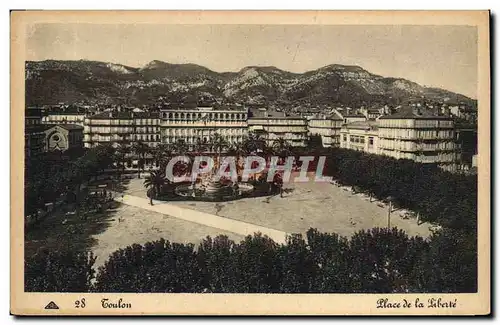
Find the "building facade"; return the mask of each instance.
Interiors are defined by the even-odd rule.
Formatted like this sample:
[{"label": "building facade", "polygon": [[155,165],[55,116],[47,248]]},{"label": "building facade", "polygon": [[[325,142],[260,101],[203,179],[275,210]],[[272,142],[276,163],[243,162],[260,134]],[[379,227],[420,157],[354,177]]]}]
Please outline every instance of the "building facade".
[{"label": "building facade", "polygon": [[275,141],[280,138],[284,139],[294,147],[306,146],[308,138],[308,124],[306,118],[296,117],[253,117],[248,119],[248,131],[258,133],[265,141],[267,146],[272,146]]},{"label": "building facade", "polygon": [[379,154],[379,150],[378,145],[379,145],[378,128],[376,121],[358,121],[347,124],[344,124],[341,129],[340,134],[341,147],[344,148],[361,151],[374,154]]},{"label": "building facade", "polygon": [[67,124],[78,125],[84,127],[86,115],[82,113],[77,113],[53,112],[46,115],[42,117],[42,123],[47,124],[64,124],[69,125]]},{"label": "building facade", "polygon": [[25,158],[30,158],[30,157],[39,153],[44,152],[45,148],[45,131],[48,126],[41,124],[35,125],[29,125],[25,126],[25,130],[24,134],[25,138]]},{"label": "building facade", "polygon": [[242,142],[248,131],[247,124],[248,114],[245,109],[218,109],[216,110],[211,107],[199,107],[195,109],[168,109],[160,111],[161,143],[172,144],[182,139],[192,151],[198,143],[203,143],[208,151],[213,151],[211,144],[211,140],[216,133],[222,136],[230,144]]},{"label": "building facade", "polygon": [[85,118],[84,137],[84,145],[89,148],[104,144],[109,144],[116,146],[122,142],[132,142],[141,141],[152,147],[157,146],[160,141],[160,122],[158,117],[158,113],[136,112],[108,111]]},{"label": "building facade", "polygon": [[84,128],[82,126],[71,124],[60,124],[56,125],[48,126],[44,131],[45,135],[44,147],[45,145],[45,151],[65,151],[69,149],[74,149],[83,148],[83,132]]},{"label": "building facade", "polygon": [[44,109],[39,107],[27,107],[25,110],[25,126],[37,125],[41,124],[43,119]]},{"label": "building facade", "polygon": [[335,116],[322,119],[308,119],[308,135],[312,136],[316,135],[321,137],[323,147],[336,147],[340,146],[340,132],[343,122],[341,118]]},{"label": "building facade", "polygon": [[423,113],[418,110],[412,109],[402,109],[397,113],[379,118],[379,148],[380,154],[391,156],[397,158],[402,158],[414,160],[423,163],[436,163],[446,169],[453,169],[457,159],[457,146],[455,140],[455,132],[453,119],[447,116],[435,116]]}]

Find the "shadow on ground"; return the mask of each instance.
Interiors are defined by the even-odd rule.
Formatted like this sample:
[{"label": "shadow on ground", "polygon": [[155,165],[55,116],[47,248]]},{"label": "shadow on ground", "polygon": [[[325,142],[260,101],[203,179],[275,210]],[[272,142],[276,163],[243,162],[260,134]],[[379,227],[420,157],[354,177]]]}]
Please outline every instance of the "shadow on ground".
[{"label": "shadow on ground", "polygon": [[[102,205],[102,207],[99,211],[89,212],[81,211],[80,216],[73,214],[67,214],[68,211],[75,210],[70,205],[61,207],[56,211],[38,222],[30,226],[25,232],[25,257],[31,256],[42,248],[50,250],[57,250],[61,249],[75,251],[88,251],[97,243],[93,236],[103,232],[110,226],[111,222],[121,217],[116,214],[121,203],[111,201]],[[108,188],[112,188],[123,191],[127,189],[128,179],[121,179],[112,183],[108,180]]]}]

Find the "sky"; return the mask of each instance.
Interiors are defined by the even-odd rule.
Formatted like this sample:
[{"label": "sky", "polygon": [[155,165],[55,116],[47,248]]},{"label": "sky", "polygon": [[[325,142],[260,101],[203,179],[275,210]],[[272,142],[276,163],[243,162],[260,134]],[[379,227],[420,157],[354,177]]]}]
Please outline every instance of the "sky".
[{"label": "sky", "polygon": [[26,59],[37,61],[49,59],[70,60],[84,59],[118,63],[138,68],[155,59],[171,63],[196,63],[218,72],[238,71],[247,66],[273,66],[292,72],[305,72],[331,64],[359,65],[370,72],[387,77],[398,77],[405,78],[425,86],[439,87],[477,99],[478,65],[477,28],[467,26],[371,25],[194,25],[122,24],[44,23],[29,26],[27,30]]}]

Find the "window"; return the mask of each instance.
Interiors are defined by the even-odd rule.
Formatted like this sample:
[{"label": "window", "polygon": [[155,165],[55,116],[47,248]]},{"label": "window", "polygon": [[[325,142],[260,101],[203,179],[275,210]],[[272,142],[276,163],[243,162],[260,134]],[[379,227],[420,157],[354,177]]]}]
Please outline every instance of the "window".
[{"label": "window", "polygon": [[347,136],[345,135],[343,135],[343,141],[346,142],[347,142]]},{"label": "window", "polygon": [[369,146],[373,146],[374,142],[374,138],[373,137],[369,137]]}]

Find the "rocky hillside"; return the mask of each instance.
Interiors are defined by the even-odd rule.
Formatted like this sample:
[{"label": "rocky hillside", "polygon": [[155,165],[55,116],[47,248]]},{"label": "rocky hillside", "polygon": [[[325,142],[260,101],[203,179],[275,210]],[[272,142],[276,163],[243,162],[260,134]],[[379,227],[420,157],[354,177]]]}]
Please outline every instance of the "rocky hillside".
[{"label": "rocky hillside", "polygon": [[273,67],[246,67],[239,71],[219,73],[195,64],[172,64],[155,60],[140,68],[136,68],[112,63],[82,60],[76,61],[62,61],[48,60],[38,62],[26,61],[26,99],[28,105],[51,104],[62,102],[133,104],[133,105],[166,103],[233,102],[284,105],[307,103],[312,104],[347,105],[351,106],[381,104],[394,104],[414,99],[424,98],[440,102],[475,102],[468,97],[441,89],[427,88],[405,79],[384,77],[373,74],[358,66],[347,66],[334,64],[301,74],[292,73]]}]

